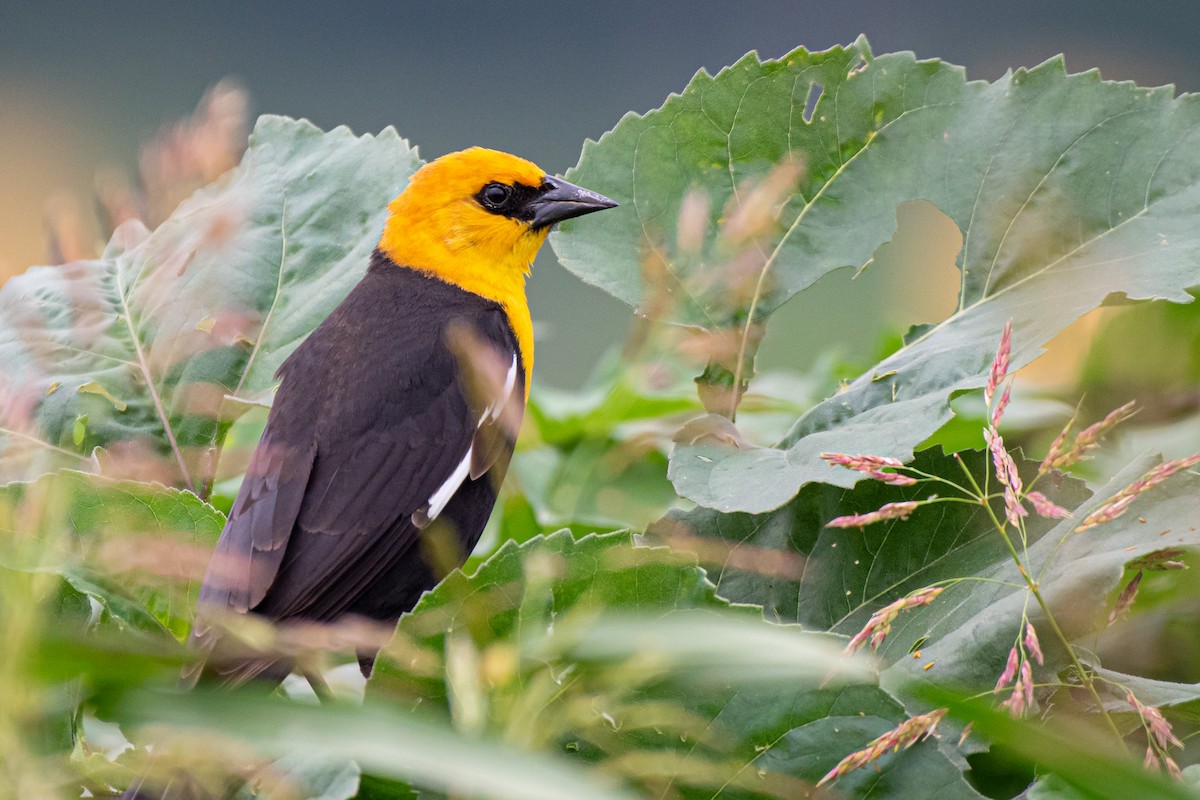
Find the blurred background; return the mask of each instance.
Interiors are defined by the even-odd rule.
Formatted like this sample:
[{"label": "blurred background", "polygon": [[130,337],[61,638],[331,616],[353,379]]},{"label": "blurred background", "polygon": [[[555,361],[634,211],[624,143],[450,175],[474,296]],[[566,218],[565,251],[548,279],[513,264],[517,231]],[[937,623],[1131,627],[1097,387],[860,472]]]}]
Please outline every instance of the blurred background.
[{"label": "blurred background", "polygon": [[[866,33],[876,53],[906,50],[964,65],[970,78],[993,80],[1012,67],[1033,66],[1062,51],[1072,72],[1098,67],[1105,78],[1151,85],[1174,83],[1180,92],[1200,89],[1194,34],[1200,27],[1200,5],[1187,2],[1130,3],[1110,1],[967,3],[956,2],[734,3],[661,2],[433,4],[370,2],[340,5],[300,0],[283,5],[222,0],[193,6],[126,2],[6,2],[0,10],[0,280],[24,269],[97,247],[105,237],[94,207],[96,190],[115,192],[138,175],[140,148],[168,125],[190,115],[208,88],[230,77],[248,93],[250,117],[267,112],[308,118],[326,129],[343,123],[361,134],[393,125],[429,158],[476,143],[516,152],[559,174],[576,163],[583,139],[599,137],[627,112],[654,109],[702,68],[715,72],[754,48],[764,57],[778,57],[799,45],[817,51]],[[883,329],[939,318],[948,312],[956,276],[951,264],[960,242],[952,223],[919,207],[903,218],[894,253],[930,277],[915,282],[910,271],[872,269],[859,278],[851,301],[846,269],[796,299],[776,317],[762,352],[766,364],[813,357],[837,339],[847,358],[870,355]],[[578,386],[607,345],[620,340],[631,316],[625,307],[558,268],[548,247],[536,266],[529,292],[539,327],[539,383]],[[224,169],[219,159],[200,170]],[[844,324],[851,309],[861,322]]]}]

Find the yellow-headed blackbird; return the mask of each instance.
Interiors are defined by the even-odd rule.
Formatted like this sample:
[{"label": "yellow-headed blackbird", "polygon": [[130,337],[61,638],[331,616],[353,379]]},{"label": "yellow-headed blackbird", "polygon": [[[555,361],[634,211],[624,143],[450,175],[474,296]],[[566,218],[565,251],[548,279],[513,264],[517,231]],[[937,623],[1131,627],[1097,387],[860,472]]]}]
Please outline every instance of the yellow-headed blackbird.
[{"label": "yellow-headed blackbird", "polygon": [[[419,541],[429,524],[448,525],[457,537],[457,564],[473,549],[489,516],[514,443],[513,409],[518,420],[528,392],[534,345],[524,283],[531,264],[553,223],[617,205],[607,198],[552,176],[522,158],[479,147],[441,157],[415,173],[406,189],[389,206],[390,215],[365,277],[280,368],[282,383],[205,578],[193,641],[210,648],[218,635],[202,621],[208,609],[255,613],[273,621],[304,620],[330,622],[350,613],[393,624],[438,579]],[[464,340],[501,365],[489,391],[472,390],[461,365]],[[209,666],[231,681],[255,676],[280,680],[291,666],[277,659]],[[455,326],[466,326],[473,334],[454,346]],[[374,653],[359,653],[364,673],[369,673]]]}]

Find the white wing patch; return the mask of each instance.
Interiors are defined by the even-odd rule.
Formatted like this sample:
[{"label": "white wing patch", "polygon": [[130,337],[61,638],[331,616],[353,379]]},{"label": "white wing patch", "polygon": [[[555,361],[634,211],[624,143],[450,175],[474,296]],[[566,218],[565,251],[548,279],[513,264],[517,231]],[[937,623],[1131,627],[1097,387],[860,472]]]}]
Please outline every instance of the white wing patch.
[{"label": "white wing patch", "polygon": [[498,398],[488,408],[478,424],[482,425],[486,420],[495,421],[500,417],[511,398],[516,383],[518,362],[515,352],[511,364],[507,372],[504,386]]},{"label": "white wing patch", "polygon": [[[474,453],[474,445],[472,445],[447,479],[431,495],[424,509],[414,514],[413,519],[418,526],[423,528],[439,516],[466,479],[469,473]],[[485,410],[477,424],[476,430],[486,423],[498,420],[509,402],[515,389],[518,370],[518,357],[514,353],[511,365],[507,372],[504,386],[498,398]]]},{"label": "white wing patch", "polygon": [[430,497],[424,515],[427,523],[437,518],[464,481],[468,473],[473,453],[473,447],[469,447],[465,455],[448,478]]}]

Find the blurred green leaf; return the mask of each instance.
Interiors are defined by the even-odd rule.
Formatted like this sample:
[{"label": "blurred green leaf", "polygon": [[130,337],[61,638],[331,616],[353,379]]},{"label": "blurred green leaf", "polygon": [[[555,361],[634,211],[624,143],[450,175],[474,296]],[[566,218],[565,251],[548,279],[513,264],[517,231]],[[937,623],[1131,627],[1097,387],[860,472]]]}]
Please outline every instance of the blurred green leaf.
[{"label": "blurred green leaf", "polygon": [[1026,793],[1029,800],[1087,800],[1088,795],[1082,794],[1071,787],[1072,786],[1054,775],[1041,777],[1031,785]]},{"label": "blurred green leaf", "polygon": [[[975,730],[1035,764],[1040,771],[1058,778],[1047,786],[1045,781],[1030,793],[1029,797],[1059,800],[1082,798],[1089,800],[1130,800],[1134,798],[1154,798],[1158,800],[1196,800],[1200,795],[1161,774],[1147,771],[1127,753],[1114,747],[1112,740],[1100,736],[1094,731],[1077,725],[1045,724],[1038,720],[1013,719],[1006,713],[993,710],[985,700],[963,699],[958,693],[929,685],[919,690],[926,702],[946,707],[961,720],[973,722]],[[1061,788],[1062,782],[1074,792]]]},{"label": "blurred green leaf", "polygon": [[700,407],[691,386],[684,392],[674,385],[659,391],[644,389],[620,360],[610,356],[603,362],[588,385],[577,392],[535,387],[528,406],[521,442],[511,462],[508,481],[489,528],[476,552],[480,557],[489,556],[500,543],[510,539],[519,542],[566,528],[579,535],[628,528],[642,528],[665,512],[678,498],[666,475],[671,436],[681,420]]},{"label": "blurred green leaf", "polygon": [[661,515],[677,498],[666,476],[668,458],[647,441],[627,441],[607,439],[582,439],[561,448],[546,447],[526,450],[514,457],[511,470],[525,500],[531,505],[540,534],[568,527],[581,533],[613,530],[626,527],[642,527]]},{"label": "blurred green leaf", "polygon": [[[43,687],[61,688],[63,684],[80,681],[92,691],[102,694],[108,691],[153,686],[170,687],[177,684],[181,668],[194,662],[197,655],[167,637],[151,638],[129,636],[127,632],[105,629],[82,632],[75,626],[51,620],[40,633],[34,649],[27,654],[29,675],[38,679]],[[55,703],[63,698],[51,695]]]},{"label": "blurred green leaf", "polygon": [[325,134],[307,122],[266,115],[259,120],[240,167],[182,203],[172,217],[150,234],[133,222],[120,228],[100,260],[31,269],[0,288],[0,360],[6,365],[0,393],[9,399],[0,415],[0,481],[29,477],[59,464],[83,469],[92,447],[104,446],[113,460],[165,457],[161,478],[202,490],[212,481],[222,431],[246,407],[225,397],[258,398],[271,388],[277,367],[362,276],[386,214],[386,207],[420,163],[413,149],[390,128],[376,137],[356,137],[343,127]]},{"label": "blurred green leaf", "polygon": [[843,642],[838,638],[803,634],[796,628],[749,623],[743,614],[717,614],[706,612],[676,610],[658,619],[630,614],[608,614],[568,632],[553,631],[529,644],[528,656],[535,659],[566,658],[572,662],[608,664],[633,659],[649,659],[677,672],[674,679],[687,684],[725,685],[769,681],[821,683],[835,678],[865,680],[871,676],[865,665],[845,658],[842,653]]},{"label": "blurred green leaf", "polygon": [[[267,754],[302,754],[305,759],[322,763],[353,762],[371,773],[414,782],[428,787],[497,800],[569,800],[629,800],[630,795],[616,789],[602,775],[545,755],[530,753],[489,741],[472,739],[455,733],[441,723],[379,707],[313,706],[269,698],[253,691],[231,692],[194,691],[188,694],[142,691],[126,694],[112,702],[110,712],[126,725],[166,725],[180,731],[199,730],[242,741],[249,750]],[[334,772],[333,777],[342,781],[348,776]]]},{"label": "blurred green leaf", "polygon": [[[354,761],[347,759],[328,761],[313,759],[309,753],[292,753],[277,760],[267,767],[275,775],[293,785],[308,800],[351,800],[359,796],[360,780],[360,769]],[[245,786],[236,794],[236,800],[255,800],[261,796],[258,789]]]},{"label": "blurred green leaf", "polygon": [[[625,528],[643,529],[679,499],[667,478],[667,455],[679,426],[702,409],[690,376],[671,354],[654,351],[651,364],[629,363],[610,353],[586,386],[575,392],[534,387],[521,443],[513,457],[507,489],[490,529],[477,553],[487,555],[506,538],[520,541],[566,528],[579,535]],[[826,379],[776,372],[764,376],[744,399],[740,422],[764,441],[783,432],[797,413],[814,401],[814,387]]]},{"label": "blurred green leaf", "polygon": [[[224,524],[224,516],[190,492],[134,481],[115,481],[87,473],[64,470],[28,482],[0,485],[0,507],[15,526],[7,532],[14,544],[26,536],[25,542],[41,543],[29,549],[0,548],[0,564],[8,568],[59,574],[72,588],[98,604],[101,623],[112,622],[120,629],[162,634],[165,630],[181,640],[188,635],[196,597],[196,581]],[[133,577],[148,570],[156,573],[148,577]]]},{"label": "blurred green leaf", "polygon": [[82,447],[87,432],[88,414],[80,414],[75,420],[72,430],[72,440],[76,447]]},{"label": "blurred green leaf", "polygon": [[[577,540],[565,531],[519,544],[507,542],[469,577],[456,571],[423,596],[414,610],[400,619],[397,639],[413,642],[441,659],[450,632],[468,632],[480,648],[495,643],[508,655],[518,655],[509,646],[538,640],[547,629],[556,631],[573,615],[578,615],[581,623],[592,622],[598,613],[651,611],[657,615],[669,610],[706,608],[727,609],[730,605],[717,597],[704,572],[686,556],[679,556],[666,549],[634,547],[629,533],[593,534]],[[368,696],[395,690],[415,678],[393,659],[383,658],[368,686]],[[423,697],[444,697],[441,672],[436,670],[420,682]],[[753,617],[754,609],[745,609],[748,616]]]},{"label": "blurred green leaf", "polygon": [[588,384],[578,391],[567,391],[550,387],[535,386],[528,408],[531,419],[540,438],[549,443],[557,444],[595,435],[607,436],[624,423],[652,421],[659,422],[677,415],[694,413],[701,407],[691,387],[684,388],[673,384],[655,392],[634,383],[623,362],[614,354],[609,354]]},{"label": "blurred green leaf", "polygon": [[[1158,302],[1127,307],[1106,316],[1097,335],[1091,342],[1083,364],[1080,389],[1089,394],[1089,406],[1100,413],[1128,401],[1132,390],[1136,392],[1143,407],[1142,415],[1160,419],[1169,419],[1182,412],[1195,411],[1200,400],[1196,395],[1196,386],[1200,379],[1200,304],[1183,305]],[[1194,298],[1200,289],[1193,288],[1191,293]]]},{"label": "blurred green leaf", "polygon": [[[802,795],[843,756],[904,719],[903,708],[875,686],[854,684],[872,679],[840,654],[844,640],[763,622],[756,607],[731,607],[716,597],[704,574],[684,557],[662,548],[632,547],[627,533],[589,536],[577,541],[563,533],[505,547],[469,578],[450,577],[400,622],[397,637],[368,685],[368,703],[401,702],[446,714],[461,731],[494,733],[507,741],[601,763],[644,793],[679,797],[786,798]],[[931,744],[887,760],[874,780],[850,781],[859,797],[884,784],[899,797],[918,797],[918,786],[937,784],[948,797],[977,798],[944,754]],[[912,782],[916,774],[927,776],[927,785]]]},{"label": "blurred green leaf", "polygon": [[361,775],[356,800],[418,800],[419,794],[409,784],[402,782],[370,775]]}]

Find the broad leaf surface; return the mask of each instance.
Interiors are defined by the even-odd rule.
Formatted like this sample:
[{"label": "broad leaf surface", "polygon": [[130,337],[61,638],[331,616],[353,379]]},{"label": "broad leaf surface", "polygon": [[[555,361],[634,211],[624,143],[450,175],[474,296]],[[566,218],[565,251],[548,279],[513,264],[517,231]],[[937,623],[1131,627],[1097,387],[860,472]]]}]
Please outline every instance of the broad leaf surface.
[{"label": "broad leaf surface", "polygon": [[[1063,520],[1028,549],[1028,560],[1042,593],[1068,640],[1086,644],[1087,636],[1106,626],[1110,596],[1117,589],[1127,563],[1167,547],[1197,548],[1200,544],[1200,529],[1195,525],[1196,499],[1200,494],[1200,476],[1188,473],[1178,475],[1138,499],[1128,513],[1114,521],[1075,534],[1074,529],[1089,512],[1139,477],[1152,463],[1144,460],[1125,469],[1076,510],[1076,519]],[[945,603],[918,610],[896,630],[899,635],[883,653],[896,662],[883,676],[884,685],[896,686],[921,675],[921,666],[914,659],[901,657],[918,635],[930,637],[923,647],[927,660],[938,662],[924,677],[945,685],[968,685],[987,689],[998,677],[1006,656],[1020,632],[1020,615],[1028,594],[1023,586],[988,584],[971,586],[965,583],[948,588],[938,600]],[[1045,676],[1066,667],[1066,656],[1034,602],[1028,602],[1028,615],[1040,633],[1047,659]],[[999,561],[971,575],[1018,581],[1013,564]]]},{"label": "broad leaf surface", "polygon": [[[1096,72],[1066,75],[1061,59],[1005,76],[994,83],[967,82],[961,68],[900,53],[874,57],[863,40],[819,54],[798,50],[776,61],[761,61],[752,53],[714,77],[700,72],[680,95],[645,115],[630,115],[596,143],[589,143],[571,178],[622,201],[624,208],[556,236],[553,244],[566,267],[631,304],[648,304],[642,263],[652,248],[666,265],[664,280],[676,301],[667,313],[672,321],[716,327],[764,320],[773,309],[833,269],[863,266],[895,230],[897,205],[919,199],[930,201],[955,222],[963,235],[959,308],[945,321],[915,330],[906,346],[802,417],[778,447],[741,449],[704,442],[676,449],[670,475],[680,493],[704,506],[761,513],[783,504],[805,483],[828,479],[819,451],[868,452],[903,458],[949,418],[949,394],[981,385],[1004,322],[1014,320],[1013,369],[1030,362],[1059,330],[1112,294],[1188,302],[1187,288],[1200,282],[1200,99],[1100,80]],[[787,158],[802,163],[805,171],[778,210],[778,223],[753,239],[749,256],[732,256],[720,228],[752,196],[750,187]],[[684,195],[697,190],[710,198],[701,255],[685,257],[672,249]],[[805,121],[809,91],[821,94]],[[836,480],[849,486],[855,478],[849,472]]]},{"label": "broad leaf surface", "polygon": [[[701,553],[721,551],[693,543],[715,540],[726,545],[724,561],[710,568],[721,595],[734,601],[763,603],[780,620],[851,635],[861,630],[874,611],[916,589],[936,584],[947,587],[931,605],[906,611],[898,617],[879,653],[890,667],[883,673],[884,685],[903,694],[906,683],[916,680],[976,690],[992,688],[1020,631],[1023,609],[1038,629],[1047,660],[1046,675],[1067,666],[1066,655],[1021,580],[1009,552],[982,507],[955,503],[924,506],[905,520],[885,521],[857,531],[822,527],[834,516],[870,511],[887,502],[953,495],[943,484],[894,487],[867,480],[848,490],[822,485],[807,487],[787,505],[763,515],[723,514],[704,509],[670,515],[653,529],[654,538],[690,543]],[[1084,515],[1146,471],[1148,462],[1129,467],[1093,497],[1075,480],[1042,481],[1038,488],[1075,513],[1075,518],[1055,523],[1030,515],[1028,561],[1045,597],[1068,639],[1076,640],[1105,625],[1109,600],[1128,562],[1166,547],[1198,547],[1200,536],[1194,521],[1200,476],[1180,474],[1140,498],[1125,516],[1078,534],[1072,532]],[[958,483],[964,478],[953,459],[933,450],[918,454],[915,467]],[[962,453],[962,458],[982,485],[988,459],[981,453]],[[1028,485],[1037,464],[1021,465]],[[909,657],[912,649],[920,649],[921,658]]]},{"label": "broad leaf surface", "polygon": [[251,398],[267,395],[279,365],[350,289],[364,271],[382,226],[388,201],[400,192],[419,162],[414,150],[390,128],[376,136],[355,137],[344,127],[324,134],[308,122],[268,116],[259,120],[241,165],[216,183],[196,193],[151,234],[133,224],[121,228],[100,260],[31,269],[0,288],[0,360],[6,367],[0,382],[0,481],[46,472],[46,456],[76,468],[87,468],[87,455],[101,446],[114,461],[125,455],[143,464],[153,454],[167,457],[159,479],[203,489],[212,478],[220,432],[245,407],[226,397]]},{"label": "broad leaf surface", "polygon": [[1193,723],[1200,722],[1200,683],[1184,683],[1155,679],[1114,671],[1091,664],[1089,659],[1084,661],[1102,679],[1104,707],[1112,713],[1129,713],[1131,709],[1126,697],[1126,692],[1132,692],[1144,705],[1167,710],[1172,719],[1183,718]]},{"label": "broad leaf surface", "polygon": [[[669,550],[630,546],[629,535],[617,533],[574,540],[562,533],[503,548],[470,578],[450,577],[400,622],[391,660],[383,661],[368,686],[368,702],[403,701],[448,715],[461,729],[492,732],[508,741],[602,763],[642,793],[690,798],[777,798],[803,796],[839,759],[904,720],[903,708],[875,685],[821,685],[840,661],[841,641],[763,622],[754,608],[731,608],[716,596],[703,571]],[[884,787],[890,796],[919,798],[935,786],[946,797],[976,798],[958,771],[931,742],[881,762],[882,772],[867,771],[847,779],[841,788],[850,797],[868,796]]]}]

